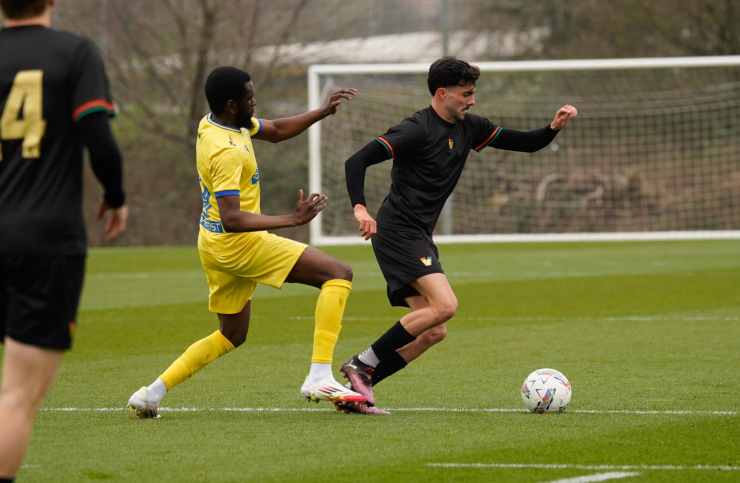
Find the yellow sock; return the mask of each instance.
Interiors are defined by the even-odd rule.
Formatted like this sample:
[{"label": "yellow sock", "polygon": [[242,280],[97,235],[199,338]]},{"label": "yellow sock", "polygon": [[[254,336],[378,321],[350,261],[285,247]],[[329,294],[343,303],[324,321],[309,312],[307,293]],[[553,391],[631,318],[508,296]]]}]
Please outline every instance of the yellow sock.
[{"label": "yellow sock", "polygon": [[323,284],[317,301],[315,315],[315,324],[312,359],[312,363],[332,363],[334,351],[342,325],[342,320],[347,300],[352,288],[352,283],[342,279],[328,280]]},{"label": "yellow sock", "polygon": [[197,341],[187,348],[183,354],[177,359],[159,376],[166,386],[168,390],[181,383],[190,377],[196,372],[205,366],[226,353],[234,349],[233,344],[217,330],[207,337]]}]

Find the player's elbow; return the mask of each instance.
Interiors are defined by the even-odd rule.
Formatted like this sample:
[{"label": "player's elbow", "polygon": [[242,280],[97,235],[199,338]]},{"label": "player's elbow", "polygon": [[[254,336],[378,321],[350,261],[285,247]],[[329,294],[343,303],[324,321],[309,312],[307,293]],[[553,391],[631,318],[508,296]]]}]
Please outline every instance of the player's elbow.
[{"label": "player's elbow", "polygon": [[225,232],[236,232],[240,231],[238,222],[239,216],[238,218],[238,213],[227,212],[221,214],[221,222]]}]

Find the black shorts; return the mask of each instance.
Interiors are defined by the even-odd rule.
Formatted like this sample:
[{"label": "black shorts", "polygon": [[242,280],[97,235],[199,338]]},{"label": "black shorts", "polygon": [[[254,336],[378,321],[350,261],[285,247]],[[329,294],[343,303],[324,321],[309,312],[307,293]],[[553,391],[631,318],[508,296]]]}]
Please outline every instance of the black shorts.
[{"label": "black shorts", "polygon": [[391,229],[379,227],[378,231],[371,240],[376,259],[387,283],[387,295],[391,306],[408,306],[405,298],[420,294],[412,287],[410,283],[425,275],[444,272],[439,260],[437,248],[430,237],[421,231]]},{"label": "black shorts", "polygon": [[71,347],[85,270],[85,256],[47,255],[40,256],[24,255],[0,255],[0,341],[7,337],[22,343],[53,350],[66,350]]}]

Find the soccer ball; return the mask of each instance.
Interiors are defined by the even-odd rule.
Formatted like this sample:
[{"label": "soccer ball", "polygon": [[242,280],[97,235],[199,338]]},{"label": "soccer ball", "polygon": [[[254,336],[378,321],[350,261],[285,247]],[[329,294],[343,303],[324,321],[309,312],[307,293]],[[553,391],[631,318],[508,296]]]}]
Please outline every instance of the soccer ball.
[{"label": "soccer ball", "polygon": [[521,387],[521,395],[524,405],[529,411],[537,413],[554,412],[561,412],[565,410],[571,399],[572,389],[571,385],[565,375],[555,369],[543,368],[534,371],[526,377]]}]

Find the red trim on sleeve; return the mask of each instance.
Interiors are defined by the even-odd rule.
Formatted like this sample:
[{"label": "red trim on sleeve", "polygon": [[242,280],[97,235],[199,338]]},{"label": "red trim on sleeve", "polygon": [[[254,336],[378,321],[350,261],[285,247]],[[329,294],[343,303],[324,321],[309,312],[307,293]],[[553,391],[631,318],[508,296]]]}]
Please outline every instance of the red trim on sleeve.
[{"label": "red trim on sleeve", "polygon": [[111,112],[115,111],[113,104],[103,99],[96,99],[84,103],[75,109],[73,113],[73,119],[77,120],[81,114],[90,109],[95,108],[103,108]]},{"label": "red trim on sleeve", "polygon": [[392,145],[382,136],[378,136],[376,139],[382,143],[388,150],[393,158],[395,159],[395,154]]},{"label": "red trim on sleeve", "polygon": [[489,144],[493,138],[495,138],[500,131],[501,129],[500,127],[496,127],[491,133],[485,141],[473,149],[476,151],[479,151],[484,147]]}]

